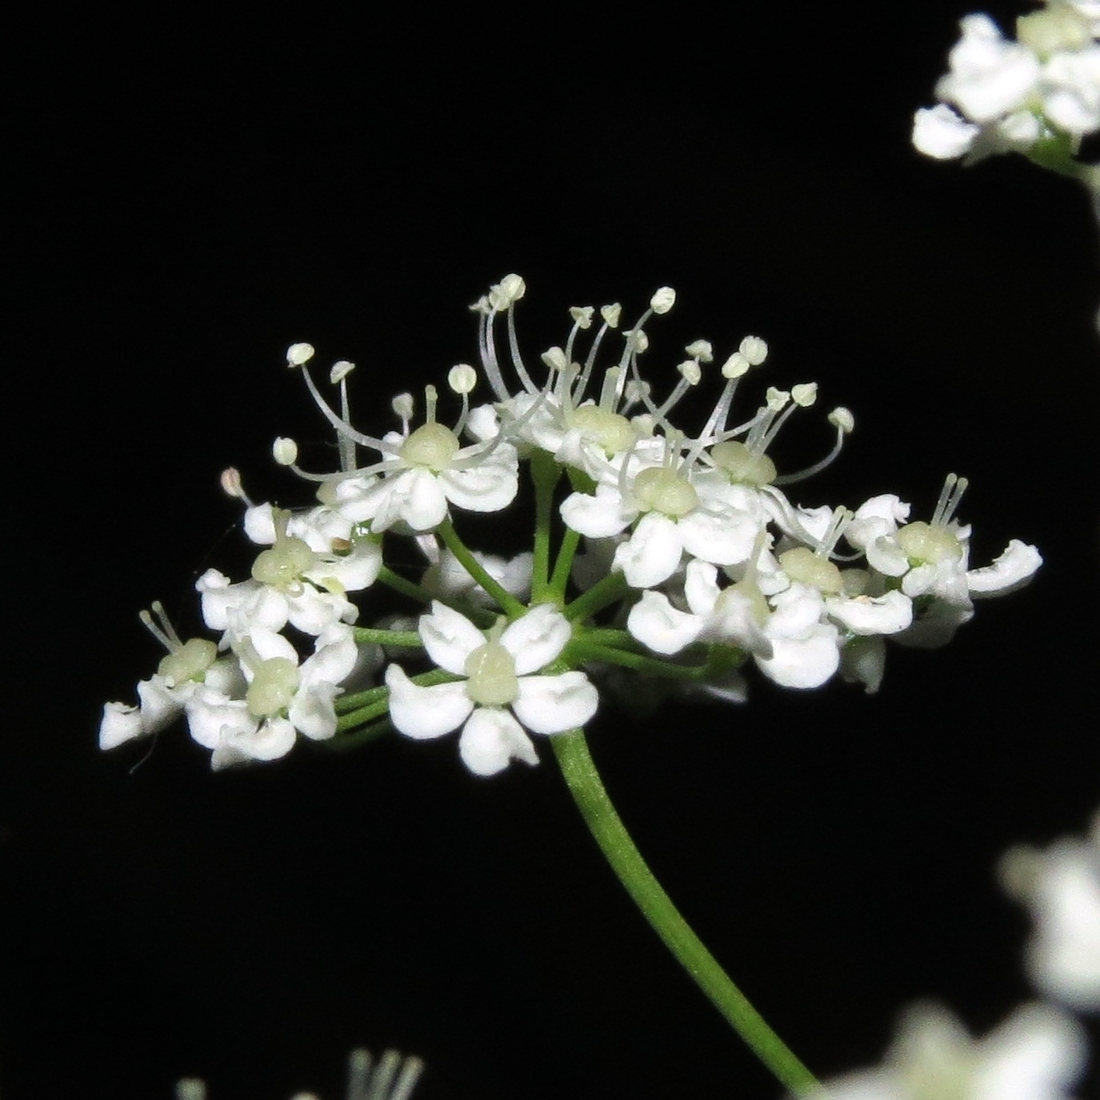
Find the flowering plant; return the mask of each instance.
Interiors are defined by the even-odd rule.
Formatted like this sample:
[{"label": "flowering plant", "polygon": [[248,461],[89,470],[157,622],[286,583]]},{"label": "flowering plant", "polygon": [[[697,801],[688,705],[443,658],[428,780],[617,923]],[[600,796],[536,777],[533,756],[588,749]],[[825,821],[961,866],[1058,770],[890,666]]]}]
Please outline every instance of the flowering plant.
[{"label": "flowering plant", "polygon": [[[886,491],[842,505],[812,503],[789,489],[831,463],[856,423],[847,408],[832,409],[833,449],[803,470],[782,468],[774,441],[814,415],[817,386],[799,382],[745,404],[741,399],[769,358],[764,341],[749,336],[717,367],[713,346],[701,339],[686,345],[675,385],[646,364],[650,331],[675,300],[665,287],[622,337],[619,307],[575,307],[568,337],[535,360],[522,353],[515,323],[527,288],[510,274],[478,301],[479,366],[458,365],[446,377],[451,399],[429,386],[421,405],[408,393],[393,399],[398,430],[369,436],[350,412],[350,363],[339,361],[328,374],[337,398],[314,379],[312,347],[294,343],[287,352],[337,436],[338,468],[313,473],[289,438],[275,441],[275,459],[317,487],[315,500],[292,509],[250,500],[236,471],[226,471],[222,486],[244,505],[244,529],[257,555],[246,580],[208,569],[196,584],[208,637],[181,638],[159,604],[143,617],[168,654],[137,690],[138,703],[109,703],[100,724],[100,745],[112,748],[157,734],[181,716],[215,768],[280,759],[297,746],[349,749],[389,735],[422,741],[456,735],[456,755],[475,776],[555,758],[597,840],[651,922],[714,1002],[787,1086],[803,1095],[814,1088],[812,1077],[756,1013],[683,921],[628,838],[597,776],[582,732],[617,703],[744,702],[753,675],[801,693],[842,677],[873,694],[883,682],[888,640],[915,647],[942,646],[974,613],[974,601],[1027,584],[1041,562],[1035,547],[1014,539],[992,563],[971,565],[971,529],[959,520],[967,480],[949,475],[935,507],[923,513]],[[955,106],[917,117],[916,144],[940,158],[1016,149],[1093,184],[1088,168],[1075,159],[1088,132],[1095,21],[1087,42],[1067,31],[1093,19],[1088,4],[1050,5],[1058,33],[1031,23],[1016,52],[985,17],[970,17],[939,94]],[[977,1042],[943,1009],[913,1012],[883,1068],[829,1086],[837,1097],[1062,1096],[1082,1061],[1079,1031],[1057,1011],[1032,1005]],[[1070,842],[1076,871],[1056,874],[1035,852],[1005,866],[1013,891],[1043,914],[1031,964],[1043,993],[1090,1008],[1092,849]],[[530,501],[534,519],[530,548],[506,556],[477,536],[486,524],[518,526]],[[703,415],[686,415],[707,373],[721,377]],[[1065,994],[1043,959],[1087,992]],[[989,80],[996,115],[971,85]]]}]

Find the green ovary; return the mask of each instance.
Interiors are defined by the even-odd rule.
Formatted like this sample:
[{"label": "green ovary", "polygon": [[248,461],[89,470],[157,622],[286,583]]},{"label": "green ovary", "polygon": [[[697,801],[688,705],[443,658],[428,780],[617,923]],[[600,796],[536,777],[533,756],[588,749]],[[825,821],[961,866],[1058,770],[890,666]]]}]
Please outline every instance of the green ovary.
[{"label": "green ovary", "polygon": [[962,548],[958,539],[949,531],[942,527],[919,521],[907,525],[899,529],[896,535],[897,541],[911,562],[936,564],[947,559],[960,559],[962,555]]},{"label": "green ovary", "polygon": [[711,456],[717,466],[725,471],[733,482],[759,486],[770,484],[777,477],[777,471],[773,461],[765,454],[755,454],[744,443],[734,440],[727,440],[714,446],[711,451]]},{"label": "green ovary", "polygon": [[314,565],[317,557],[303,540],[295,537],[278,538],[273,547],[260,553],[252,566],[252,577],[261,583],[283,590],[290,588],[298,583],[299,577]]},{"label": "green ovary", "polygon": [[247,691],[246,700],[249,712],[256,717],[268,717],[288,708],[299,686],[299,667],[288,658],[274,657],[261,662]]},{"label": "green ovary", "polygon": [[793,581],[809,585],[817,588],[825,595],[838,594],[843,591],[843,579],[837,566],[826,558],[816,554],[807,547],[797,547],[780,554],[778,559],[781,567]]},{"label": "green ovary", "polygon": [[490,641],[474,650],[465,661],[465,671],[469,678],[466,688],[468,697],[477,704],[485,706],[502,706],[513,702],[518,695],[518,681],[513,657],[501,643]]},{"label": "green ovary", "polygon": [[636,432],[626,417],[594,405],[584,405],[574,410],[572,416],[573,426],[580,430],[585,438],[597,443],[608,456],[624,452],[633,444]]},{"label": "green ovary", "polygon": [[424,425],[412,432],[401,446],[399,454],[401,458],[408,466],[424,468],[436,473],[446,470],[461,446],[453,431],[442,424],[433,422]]},{"label": "green ovary", "polygon": [[688,481],[670,468],[652,468],[641,471],[635,479],[633,489],[635,497],[644,510],[656,511],[673,518],[679,518],[692,512],[698,506],[698,498],[694,489]]},{"label": "green ovary", "polygon": [[192,638],[177,651],[163,658],[158,667],[158,673],[165,678],[169,686],[177,686],[190,680],[199,680],[217,657],[217,647],[213,642],[205,639]]}]

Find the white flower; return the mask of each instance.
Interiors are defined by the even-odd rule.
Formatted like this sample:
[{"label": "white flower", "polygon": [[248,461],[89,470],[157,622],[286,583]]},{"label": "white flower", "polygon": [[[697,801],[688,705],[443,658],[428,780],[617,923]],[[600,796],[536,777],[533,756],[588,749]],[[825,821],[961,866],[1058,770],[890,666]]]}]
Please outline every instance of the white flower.
[{"label": "white flower", "polygon": [[235,656],[218,657],[216,645],[211,640],[196,638],[183,642],[170,624],[160,602],[153,603],[153,614],[142,612],[142,622],[169,651],[153,676],[137,685],[139,707],[112,701],[105,705],[99,732],[99,748],[110,749],[130,740],[154,734],[165,728],[189,707],[201,687],[229,693],[243,687],[243,678]]},{"label": "white flower", "polygon": [[1100,1012],[1100,814],[1096,815],[1088,838],[1063,838],[1043,852],[1022,846],[1008,851],[1000,867],[1006,887],[1029,906],[1036,923],[1035,934],[1027,949],[1027,968],[1032,979],[1042,993],[1073,1008]]},{"label": "white flower", "polygon": [[1021,105],[1037,84],[1040,71],[1040,61],[1029,47],[1005,40],[994,22],[985,14],[972,14],[961,20],[962,37],[949,54],[949,72],[937,84],[936,93],[942,100],[956,104],[967,118],[976,123],[987,123],[1007,114]]},{"label": "white flower", "polygon": [[436,529],[447,516],[448,502],[470,511],[497,512],[510,505],[518,490],[518,457],[511,443],[495,442],[462,448],[455,434],[443,424],[429,422],[405,437],[390,432],[384,439],[396,455],[380,465],[384,471],[382,478],[360,475],[337,480],[331,491],[331,503],[345,518],[357,523],[370,521],[371,531],[382,532],[401,522],[414,533]]},{"label": "white flower", "polygon": [[558,733],[584,725],[597,710],[598,694],[583,672],[573,671],[540,676],[536,673],[558,658],[572,634],[569,622],[550,605],[540,605],[510,624],[486,635],[464,616],[436,600],[430,613],[420,617],[419,630],[429,656],[441,669],[465,679],[423,687],[412,682],[400,666],[392,665],[386,671],[386,683],[390,690],[390,717],[398,731],[417,739],[437,738],[462,726],[459,748],[464,764],[477,775],[492,775],[506,767],[511,758],[537,764],[537,753],[523,729],[542,734]]},{"label": "white flower", "polygon": [[971,162],[988,155],[1013,150],[1028,152],[1038,141],[1065,134],[1075,150],[1081,137],[1100,129],[1100,46],[1095,41],[1100,30],[1093,2],[1072,3],[1067,0],[1046,0],[1046,8],[1017,19],[1017,41],[1008,41],[986,14],[971,14],[961,21],[962,36],[949,55],[949,72],[937,83],[936,93],[944,103],[915,113],[912,140],[918,150],[939,160],[965,156]]},{"label": "white flower", "polygon": [[340,622],[327,626],[317,638],[314,653],[300,664],[296,650],[283,635],[260,628],[233,643],[248,685],[244,698],[231,698],[218,691],[199,689],[188,710],[189,728],[194,741],[213,751],[211,763],[215,770],[247,760],[275,760],[290,751],[299,732],[312,740],[330,739],[336,732],[335,698],[340,692],[340,685],[354,669],[358,655],[352,628]]},{"label": "white flower", "polygon": [[[670,655],[697,641],[729,643],[751,653],[761,671],[780,686],[804,689],[817,687],[829,680],[839,667],[839,635],[836,627],[826,619],[824,601],[818,589],[796,582],[775,593],[776,575],[758,571],[759,555],[741,581],[722,589],[717,582],[717,569],[708,563],[692,560],[686,568],[684,593],[690,612],[678,610],[663,593],[646,592],[631,611],[626,625],[632,634],[655,652]],[[774,593],[765,598],[760,583]],[[779,584],[787,584],[786,578],[779,577]]]},{"label": "white flower", "polygon": [[859,508],[843,534],[849,542],[864,552],[870,566],[918,604],[920,610],[912,626],[897,635],[897,641],[922,648],[946,644],[958,626],[972,618],[972,599],[1006,594],[1027,584],[1043,562],[1037,549],[1014,538],[990,566],[969,569],[970,526],[959,524],[953,517],[968,483],[952,474],[947,478],[930,522],[901,523],[909,514],[909,506],[889,495],[872,498]]},{"label": "white flower", "polygon": [[303,512],[287,513],[274,509],[270,503],[251,507],[245,512],[244,531],[254,543],[273,547],[281,552],[278,557],[272,556],[270,572],[278,572],[284,588],[289,581],[306,580],[320,590],[337,593],[362,590],[374,584],[382,565],[382,551],[378,542],[370,538],[356,537],[353,523],[334,509],[322,505]]},{"label": "white flower", "polygon": [[748,560],[765,517],[760,506],[751,512],[711,497],[702,497],[693,486],[689,469],[650,464],[629,478],[624,473],[618,485],[597,484],[594,495],[574,492],[561,503],[561,515],[567,526],[589,538],[603,538],[620,533],[637,520],[632,532],[616,548],[612,567],[621,570],[630,587],[648,588],[666,581],[676,571],[685,552],[692,557],[720,565],[732,565]]},{"label": "white flower", "polygon": [[1079,1024],[1048,1005],[1032,1004],[1021,1007],[993,1033],[975,1042],[948,1010],[930,1005],[913,1009],[903,1018],[898,1037],[880,1068],[846,1075],[807,1094],[806,1100],[1069,1100],[1067,1090],[1076,1081],[1085,1065],[1086,1044]]}]

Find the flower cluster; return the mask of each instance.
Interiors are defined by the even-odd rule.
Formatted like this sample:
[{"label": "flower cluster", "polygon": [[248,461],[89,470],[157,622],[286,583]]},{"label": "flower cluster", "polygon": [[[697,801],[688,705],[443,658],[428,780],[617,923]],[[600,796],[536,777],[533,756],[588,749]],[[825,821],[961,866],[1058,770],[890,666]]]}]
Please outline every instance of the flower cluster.
[{"label": "flower cluster", "polygon": [[[574,308],[567,341],[544,352],[537,373],[523,360],[516,333],[514,310],[526,291],[523,279],[510,274],[478,301],[480,370],[461,363],[446,378],[461,407],[450,424],[440,419],[438,390],[426,387],[422,418],[410,393],[392,401],[401,428],[375,438],[351,424],[347,383],[353,365],[342,360],[329,373],[340,399],[330,404],[310,373],[313,347],[296,343],[287,355],[339,437],[339,469],[318,474],[300,467],[294,440],[276,439],[275,459],[315,485],[317,504],[296,512],[249,501],[234,470],[223,475],[223,488],[245,502],[244,531],[258,549],[249,579],[235,581],[213,569],[198,580],[203,621],[215,638],[180,639],[158,606],[143,619],[169,652],[153,676],[138,685],[139,706],[108,703],[99,734],[103,748],[156,732],[183,714],[195,740],[212,752],[213,767],[283,756],[300,737],[315,741],[393,728],[413,739],[430,739],[458,730],[460,758],[476,774],[498,773],[512,760],[538,762],[532,737],[583,727],[596,713],[602,690],[625,679],[703,695],[743,699],[742,667],[750,663],[779,686],[817,688],[838,674],[874,692],[883,677],[886,638],[918,646],[941,645],[973,613],[973,599],[1009,591],[1028,581],[1041,562],[1036,549],[1015,540],[991,566],[970,568],[970,528],[956,519],[966,480],[950,475],[932,516],[917,519],[895,494],[878,495],[853,507],[798,505],[784,489],[833,461],[855,422],[843,406],[827,414],[836,439],[830,452],[806,470],[780,473],[770,451],[779,430],[816,403],[817,385],[771,388],[742,423],[731,423],[737,387],[769,356],[764,340],[747,336],[718,368],[709,341],[689,343],[670,392],[661,399],[640,369],[650,320],[673,308],[674,292],[661,287],[608,366],[599,364],[622,319],[619,305]],[[468,548],[454,526],[462,512],[505,515],[519,495],[521,468],[534,486],[536,524],[532,550],[509,560]],[[722,381],[712,409],[693,430],[672,420],[679,403],[710,367]],[[469,396],[484,377],[493,399],[473,407]],[[500,322],[507,331],[509,372],[497,354]],[[424,564],[410,572],[410,547]]]},{"label": "flower cluster", "polygon": [[916,111],[912,140],[919,151],[938,159],[966,157],[969,162],[999,152],[1018,151],[1046,161],[1075,153],[1083,136],[1100,130],[1100,8],[1098,0],[1045,0],[1045,8],[1018,18],[1015,41],[1007,40],[987,14],[970,14],[961,21],[962,36],[949,55],[949,72],[936,84],[937,106]]}]

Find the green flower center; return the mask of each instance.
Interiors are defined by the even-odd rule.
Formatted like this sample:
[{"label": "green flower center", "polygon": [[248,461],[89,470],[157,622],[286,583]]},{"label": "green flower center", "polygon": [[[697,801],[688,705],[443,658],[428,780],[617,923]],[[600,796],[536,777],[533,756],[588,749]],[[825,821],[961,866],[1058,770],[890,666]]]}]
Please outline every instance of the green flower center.
[{"label": "green flower center", "polygon": [[514,701],[518,695],[518,682],[514,660],[510,652],[499,641],[489,641],[473,651],[466,660],[464,668],[469,679],[466,688],[468,697],[477,704],[485,706],[504,706]]},{"label": "green flower center", "polygon": [[399,453],[400,457],[407,466],[424,468],[436,473],[442,472],[448,468],[454,456],[460,450],[460,442],[452,430],[437,422],[431,422],[423,425],[411,433],[401,446]]},{"label": "green flower center", "polygon": [[673,518],[679,518],[692,512],[698,506],[698,496],[689,481],[671,469],[661,467],[643,470],[634,480],[634,494],[642,510],[659,512]]}]

